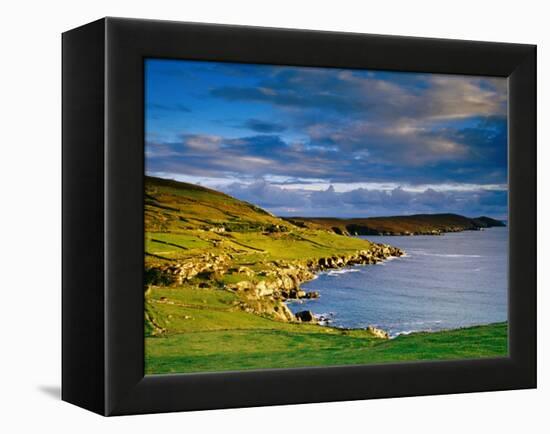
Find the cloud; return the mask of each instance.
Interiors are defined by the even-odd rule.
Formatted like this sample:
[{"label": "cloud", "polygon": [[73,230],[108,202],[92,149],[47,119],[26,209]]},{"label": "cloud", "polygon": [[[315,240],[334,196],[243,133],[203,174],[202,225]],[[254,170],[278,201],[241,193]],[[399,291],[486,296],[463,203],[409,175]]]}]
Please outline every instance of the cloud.
[{"label": "cloud", "polygon": [[262,179],[246,184],[237,182],[226,185],[218,185],[219,189],[242,200],[249,201],[267,209],[276,214],[286,216],[330,216],[361,217],[382,216],[406,214],[452,212],[473,217],[489,214],[506,219],[507,205],[507,195],[505,191],[492,191],[481,188],[473,191],[459,191],[455,190],[437,191],[431,187],[420,191],[413,191],[400,186],[390,190],[371,189],[359,188],[343,192],[337,192],[332,185],[321,191],[291,189],[271,184]]},{"label": "cloud", "polygon": [[156,141],[146,141],[146,172],[158,172],[206,177],[239,176],[244,179],[260,177],[266,173],[276,172],[277,160],[273,155],[280,149],[284,149],[287,145],[278,136],[264,135],[236,138],[225,138],[220,136],[212,135],[182,134],[177,141],[168,142]]},{"label": "cloud", "polygon": [[266,78],[257,86],[252,87],[240,86],[224,86],[213,88],[210,92],[212,96],[234,102],[239,101],[255,101],[285,108],[304,109],[320,109],[329,113],[343,113],[359,117],[367,115],[379,119],[397,119],[401,118],[416,119],[460,119],[473,116],[505,115],[507,100],[505,89],[506,79],[487,78],[433,74],[386,73],[381,74],[355,70],[347,70],[285,67]]},{"label": "cloud", "polygon": [[465,128],[448,127],[437,129],[423,129],[419,131],[406,123],[376,127],[370,123],[350,124],[347,129],[340,130],[336,125],[316,124],[305,130],[308,137],[291,141],[278,134],[262,134],[238,137],[203,134],[181,134],[177,141],[165,142],[150,139],[146,144],[147,166],[154,171],[215,177],[226,176],[231,177],[240,176],[244,179],[273,176],[299,179],[315,178],[335,183],[392,182],[412,184],[451,183],[505,184],[507,180],[506,163],[506,120],[496,118],[480,119]]},{"label": "cloud", "polygon": [[[483,122],[497,119],[504,123],[499,130],[505,139],[506,130],[505,119],[507,107],[506,81],[502,79],[444,75],[393,73],[376,74],[359,71],[287,67],[265,78],[258,87],[223,86],[211,90],[211,95],[236,103],[260,102],[278,109],[285,123],[307,135],[305,146],[311,149],[331,149],[353,154],[352,158],[365,160],[368,153],[371,161],[383,164],[420,165],[476,158],[492,159],[492,155],[480,151],[480,142],[488,138]],[[478,124],[469,132],[461,125],[470,120],[477,120]],[[498,148],[501,142],[492,146]]]},{"label": "cloud", "polygon": [[304,199],[304,194],[300,192],[286,189],[275,186],[263,180],[257,180],[250,184],[234,183],[221,188],[225,191],[228,192],[242,200],[257,204],[260,203],[267,209],[281,208],[290,208]]}]

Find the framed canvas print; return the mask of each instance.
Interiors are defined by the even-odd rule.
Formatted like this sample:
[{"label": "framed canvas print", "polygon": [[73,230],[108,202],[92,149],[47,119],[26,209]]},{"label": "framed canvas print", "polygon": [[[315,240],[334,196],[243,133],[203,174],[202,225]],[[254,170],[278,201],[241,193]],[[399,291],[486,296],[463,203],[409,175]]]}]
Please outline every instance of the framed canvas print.
[{"label": "framed canvas print", "polygon": [[111,415],[528,388],[536,387],[536,49],[529,45],[398,37],[107,18],[63,33],[63,399],[103,415]]}]

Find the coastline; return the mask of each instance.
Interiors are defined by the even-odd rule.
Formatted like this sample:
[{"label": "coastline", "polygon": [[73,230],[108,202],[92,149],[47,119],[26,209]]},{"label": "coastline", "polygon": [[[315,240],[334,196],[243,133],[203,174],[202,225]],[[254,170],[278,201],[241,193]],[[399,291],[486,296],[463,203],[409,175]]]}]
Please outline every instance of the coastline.
[{"label": "coastline", "polygon": [[[406,250],[384,244],[371,242],[369,250],[298,261],[275,261],[276,274],[271,276],[272,285],[282,284],[289,292],[286,296],[272,292],[270,286],[255,279],[258,274],[271,274],[260,270],[238,269],[246,279],[217,289],[197,289],[201,293],[225,293],[241,300],[236,307],[228,307],[227,314],[212,304],[197,307],[196,300],[177,306],[160,316],[158,326],[165,327],[165,332],[158,335],[151,334],[146,337],[146,372],[153,373],[224,371],[234,369],[253,369],[274,367],[327,366],[338,364],[363,364],[423,360],[445,360],[505,356],[507,352],[507,323],[494,323],[431,331],[413,331],[392,336],[384,329],[377,327],[348,328],[312,321],[297,320],[295,316],[282,318],[272,314],[276,305],[307,298],[308,292],[301,289],[302,284],[319,278],[320,273],[352,273],[355,266],[382,264],[406,255]],[[162,294],[158,299],[184,296],[191,289],[180,289],[176,287],[170,295],[165,288],[155,289]],[[218,351],[220,345],[225,345],[228,338],[236,351],[221,355]],[[182,326],[174,323],[173,315],[183,315]],[[194,353],[187,355],[180,348],[195,347]],[[200,319],[206,325],[194,326],[193,322]],[[213,259],[214,263],[223,264],[223,261]],[[157,307],[169,307],[162,302]],[[302,349],[298,352],[294,351],[297,345]],[[227,319],[217,317],[226,314]],[[231,317],[231,326],[226,325]],[[221,266],[216,272],[223,272]],[[296,298],[288,297],[292,293]],[[260,296],[261,291],[268,291]]]},{"label": "coastline", "polygon": [[317,323],[312,314],[294,314],[286,304],[290,301],[318,298],[319,294],[315,291],[305,291],[300,287],[303,283],[316,279],[319,272],[330,270],[340,270],[359,265],[374,265],[406,254],[403,250],[386,244],[369,242],[369,248],[350,253],[291,261],[280,260],[264,263],[256,270],[252,265],[235,267],[228,255],[207,255],[181,263],[155,267],[148,270],[148,275],[153,276],[153,283],[161,282],[168,286],[180,286],[204,274],[216,274],[220,280],[234,271],[241,277],[235,282],[223,283],[221,289],[239,294],[242,301],[239,307],[245,311],[261,315],[267,315],[282,321]]},{"label": "coastline", "polygon": [[[429,237],[402,237],[394,243],[408,253],[408,260],[382,264],[388,267],[372,269],[358,267],[320,273],[316,282],[304,285],[304,290],[314,290],[320,293],[319,301],[291,304],[290,308],[295,312],[305,309],[311,310],[322,325],[348,329],[364,329],[370,325],[386,330],[391,337],[419,332],[434,332],[478,325],[484,325],[506,320],[506,284],[500,277],[496,279],[489,277],[500,269],[503,258],[501,246],[507,238],[507,228],[499,227],[480,234],[468,233],[454,234],[448,239],[433,239]],[[392,243],[391,237],[381,237],[379,242]],[[490,309],[484,308],[488,303],[494,303]],[[375,237],[365,237],[372,241],[377,241]],[[465,316],[459,312],[472,312]],[[443,287],[439,282],[447,282]],[[453,305],[459,310],[453,311]],[[440,313],[449,311],[447,315]]]}]

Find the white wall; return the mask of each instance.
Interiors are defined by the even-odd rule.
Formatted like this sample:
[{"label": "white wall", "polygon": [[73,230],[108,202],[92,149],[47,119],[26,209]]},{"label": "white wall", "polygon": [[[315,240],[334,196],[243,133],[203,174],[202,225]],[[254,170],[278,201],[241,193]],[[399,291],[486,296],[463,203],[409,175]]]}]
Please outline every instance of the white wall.
[{"label": "white wall", "polygon": [[31,429],[63,432],[118,432],[122,429],[153,434],[174,431],[277,433],[301,430],[319,434],[344,432],[391,433],[540,432],[544,424],[548,425],[548,408],[542,401],[549,398],[548,345],[543,345],[543,337],[547,339],[550,315],[541,315],[550,308],[546,291],[550,286],[547,249],[540,249],[539,334],[539,390],[322,404],[104,419],[58,400],[60,377],[60,102],[61,32],[105,15],[373,33],[529,43],[539,44],[539,244],[548,246],[550,241],[544,218],[550,211],[544,192],[550,185],[548,137],[550,70],[545,48],[549,45],[548,16],[542,1],[410,1],[301,1],[296,0],[248,1],[241,0],[209,1],[126,0],[48,1],[5,1],[2,6],[1,38],[0,97],[2,136],[0,148],[0,226],[3,231],[0,240],[1,299],[0,394],[1,406],[0,429],[4,432],[22,432]]}]

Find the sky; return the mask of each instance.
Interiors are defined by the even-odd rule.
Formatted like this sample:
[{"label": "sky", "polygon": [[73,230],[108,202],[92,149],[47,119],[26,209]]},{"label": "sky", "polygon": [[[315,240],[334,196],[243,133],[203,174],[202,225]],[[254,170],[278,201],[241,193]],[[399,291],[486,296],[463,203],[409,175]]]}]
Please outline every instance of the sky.
[{"label": "sky", "polygon": [[145,64],[145,160],[146,174],[207,186],[255,204],[279,216],[362,217],[452,212],[472,217],[484,215],[506,220],[507,211],[507,80],[502,78],[348,69],[302,67],[177,60],[146,59]]}]

